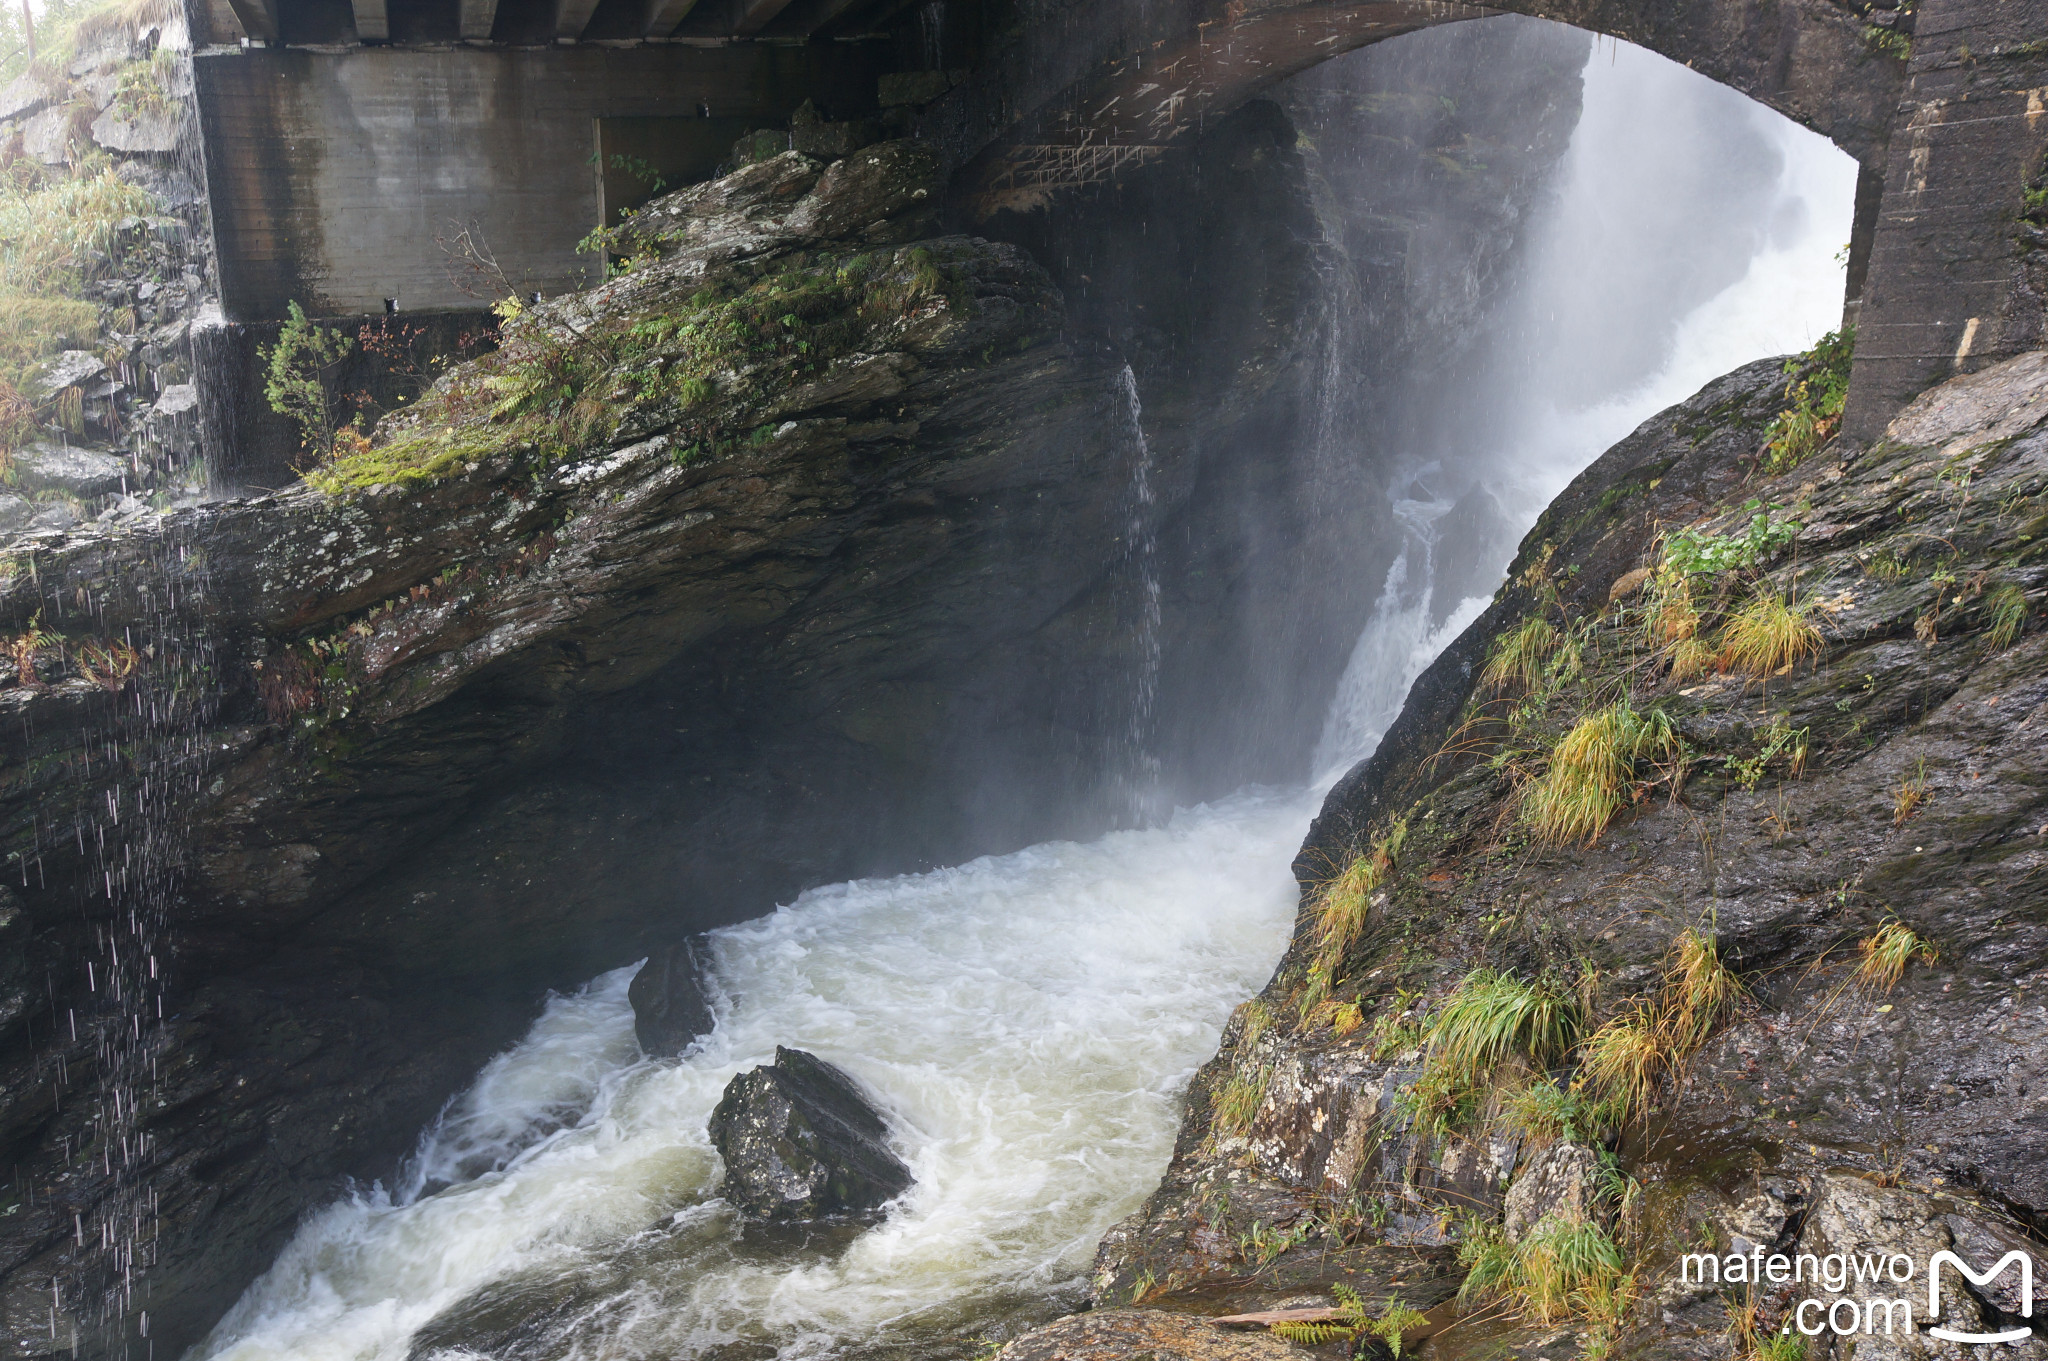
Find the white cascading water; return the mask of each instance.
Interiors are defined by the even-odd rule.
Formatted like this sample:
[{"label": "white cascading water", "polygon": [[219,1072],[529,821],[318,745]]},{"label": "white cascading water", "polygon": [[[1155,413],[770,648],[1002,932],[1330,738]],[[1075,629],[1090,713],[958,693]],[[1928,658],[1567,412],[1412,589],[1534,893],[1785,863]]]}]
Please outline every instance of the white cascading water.
[{"label": "white cascading water", "polygon": [[[1414,677],[1484,602],[1432,609],[1434,523],[1447,509],[1427,466],[1404,469],[1390,494],[1407,535],[1330,714],[1315,788],[1249,791],[1087,844],[1053,843],[926,874],[814,889],[768,918],[713,933],[716,1030],[681,1061],[648,1061],[637,1051],[622,969],[550,1004],[525,1040],[492,1063],[431,1131],[397,1190],[363,1190],[316,1213],[201,1349],[220,1361],[691,1357],[738,1343],[749,1358],[958,1351],[983,1331],[1045,1316],[1073,1299],[1100,1235],[1151,1191],[1170,1153],[1184,1081],[1212,1051],[1230,1007],[1263,983],[1293,923],[1292,856],[1328,782],[1376,745]],[[1745,360],[1807,346],[1836,320],[1854,166],[1811,136],[1773,118],[1769,136],[1784,155],[1787,223],[1736,284],[1673,324],[1668,357],[1646,381],[1571,410],[1532,402],[1519,416],[1518,436],[1476,461],[1520,531],[1572,473],[1644,417]],[[771,1058],[778,1043],[811,1050],[855,1073],[880,1098],[916,1184],[877,1227],[798,1247],[745,1233],[716,1197],[719,1165],[703,1131],[729,1078]],[[1532,296],[1583,266],[1586,246],[1562,229],[1573,216],[1628,208],[1629,178],[1600,160],[1606,140],[1656,122],[1661,84],[1700,79],[1631,48],[1596,52],[1553,229],[1528,260]]]}]

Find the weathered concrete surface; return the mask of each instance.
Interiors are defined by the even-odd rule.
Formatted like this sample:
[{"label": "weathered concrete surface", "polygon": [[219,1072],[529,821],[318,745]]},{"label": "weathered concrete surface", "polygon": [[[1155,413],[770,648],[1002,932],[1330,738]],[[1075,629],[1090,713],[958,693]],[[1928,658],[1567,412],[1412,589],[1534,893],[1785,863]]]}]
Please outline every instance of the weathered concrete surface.
[{"label": "weathered concrete surface", "polygon": [[[843,116],[873,109],[880,58],[873,45],[834,44],[815,47],[577,47],[558,50],[361,48],[320,52],[294,49],[207,50],[194,58],[226,312],[231,321],[278,320],[293,299],[317,317],[380,314],[387,298],[408,310],[476,307],[512,291],[556,293],[595,281],[600,260],[575,248],[600,222],[600,172],[593,163],[596,117],[661,116],[780,123],[807,97]],[[454,241],[465,228],[503,265],[503,279],[473,268]]]},{"label": "weathered concrete surface", "polygon": [[1855,369],[1843,426],[1853,439],[1874,439],[1903,404],[1930,384],[2048,342],[2043,299],[2048,293],[2048,243],[2022,197],[2048,174],[2048,53],[2040,41],[2048,31],[2048,4],[2040,0],[1925,0],[1916,17],[1909,78],[1894,121],[1859,327]]}]

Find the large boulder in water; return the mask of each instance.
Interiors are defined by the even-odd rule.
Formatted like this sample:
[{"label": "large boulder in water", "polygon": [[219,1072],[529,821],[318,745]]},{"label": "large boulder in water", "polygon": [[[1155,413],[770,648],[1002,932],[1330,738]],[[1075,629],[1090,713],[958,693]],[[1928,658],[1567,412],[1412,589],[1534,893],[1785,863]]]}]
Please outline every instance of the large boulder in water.
[{"label": "large boulder in water", "polygon": [[873,1211],[911,1186],[911,1172],[883,1143],[887,1127],[848,1074],[808,1053],[778,1046],[775,1063],[734,1077],[713,1114],[707,1128],[727,1167],[723,1192],[726,1199],[749,1216],[773,1220],[800,1220]]},{"label": "large boulder in water", "polygon": [[630,985],[628,996],[634,1013],[636,1036],[644,1052],[651,1056],[664,1057],[678,1054],[713,1029],[714,1018],[704,984],[705,964],[693,941],[686,941],[652,953]]}]

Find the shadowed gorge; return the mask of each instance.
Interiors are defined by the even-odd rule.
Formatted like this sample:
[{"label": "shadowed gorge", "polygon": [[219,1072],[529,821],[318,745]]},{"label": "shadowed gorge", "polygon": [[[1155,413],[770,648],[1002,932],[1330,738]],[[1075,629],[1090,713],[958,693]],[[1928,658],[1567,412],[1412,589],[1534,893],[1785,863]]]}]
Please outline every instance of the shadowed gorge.
[{"label": "shadowed gorge", "polygon": [[[1778,1361],[1950,1356],[2032,1316],[2022,1286],[1934,1284],[1931,1254],[2032,1253],[2043,1223],[2035,1112],[2042,364],[2035,329],[2048,19],[2036,3],[1557,5],[717,1],[673,6],[236,2],[52,10],[0,90],[0,285],[45,310],[0,361],[0,1027],[0,1341],[19,1355],[315,1361],[864,1361],[1662,1357]],[[1913,1287],[1827,1286],[1861,1329],[1803,1330],[1808,1291],[1727,1262],[1883,1251],[1921,1263]],[[1910,1333],[1862,1329],[1896,1292],[1918,1298]],[[24,253],[68,211],[62,256]]]}]

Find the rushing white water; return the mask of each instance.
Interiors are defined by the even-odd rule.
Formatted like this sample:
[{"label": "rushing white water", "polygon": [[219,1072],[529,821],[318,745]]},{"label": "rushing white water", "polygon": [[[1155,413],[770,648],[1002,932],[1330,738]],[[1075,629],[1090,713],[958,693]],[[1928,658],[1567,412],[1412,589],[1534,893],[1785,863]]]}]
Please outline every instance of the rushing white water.
[{"label": "rushing white water", "polygon": [[[506,1167],[416,1201],[361,1193],[318,1214],[222,1326],[212,1354],[240,1359],[403,1357],[415,1329],[485,1285],[550,1277],[577,1306],[541,1355],[674,1356],[742,1338],[773,1339],[798,1355],[881,1338],[912,1324],[942,1329],[1006,1299],[1044,1296],[1075,1279],[1102,1232],[1149,1188],[1176,1123],[1175,1094],[1214,1045],[1220,1020],[1272,967],[1292,916],[1291,855],[1310,807],[1302,796],[1250,791],[1152,830],[1114,834],[1088,845],[1052,844],[923,875],[814,890],[769,918],[713,935],[718,1026],[706,1045],[677,1064],[639,1060],[621,970],[550,1006],[525,1043],[497,1061],[426,1142],[421,1161],[445,1175],[499,1151]],[[916,1184],[888,1220],[836,1256],[749,1255],[713,1193],[718,1171],[704,1123],[729,1078],[771,1057],[777,1043],[808,1049],[851,1070],[881,1096]],[[586,1090],[595,1095],[582,1119],[521,1149],[525,1128]]]},{"label": "rushing white water", "polygon": [[[1049,844],[932,873],[814,889],[770,917],[711,936],[716,1030],[681,1061],[648,1061],[637,1051],[623,969],[549,1005],[524,1042],[493,1062],[435,1126],[397,1190],[368,1189],[319,1211],[217,1329],[204,1354],[234,1361],[399,1361],[403,1357],[670,1358],[715,1353],[792,1357],[955,1350],[992,1323],[1042,1316],[1071,1295],[1102,1232],[1152,1189],[1171,1149],[1180,1088],[1212,1050],[1229,1008],[1265,980],[1291,925],[1295,895],[1288,868],[1320,788],[1249,791],[1087,844]],[[1741,361],[1810,344],[1839,308],[1838,247],[1853,178],[1787,125],[1769,127],[1785,154],[1785,199],[1805,205],[1754,251],[1737,281],[1669,325],[1661,360],[1591,401],[1528,400],[1514,416],[1516,438],[1473,453],[1466,474],[1496,488],[1513,523],[1488,549],[1504,565],[1511,542],[1563,480],[1646,415]],[[879,1098],[917,1182],[879,1226],[798,1242],[744,1230],[715,1196],[719,1170],[704,1124],[728,1079],[771,1057],[778,1043],[811,1050],[857,1074]],[[1332,708],[1319,757],[1325,783],[1377,744],[1415,677],[1484,603],[1434,601],[1437,522],[1452,506],[1437,463],[1401,468],[1388,494],[1406,536]],[[1655,124],[1670,73],[1602,48],[1589,68],[1587,105],[1558,211],[1621,218],[1656,185],[1632,185],[1597,155],[1622,120]],[[1569,271],[1584,241],[1559,227],[1535,255],[1530,297]]]}]

